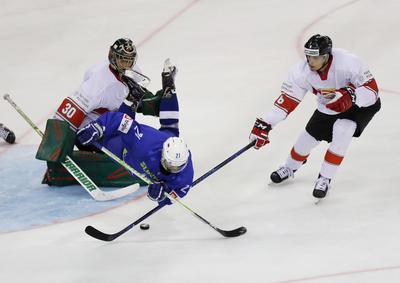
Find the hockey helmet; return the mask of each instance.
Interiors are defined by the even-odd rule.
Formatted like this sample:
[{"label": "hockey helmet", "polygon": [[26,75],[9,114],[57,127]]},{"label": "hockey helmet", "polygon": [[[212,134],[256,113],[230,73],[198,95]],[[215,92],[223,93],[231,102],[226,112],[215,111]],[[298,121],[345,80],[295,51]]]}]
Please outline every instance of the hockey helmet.
[{"label": "hockey helmet", "polygon": [[132,69],[135,63],[137,58],[137,54],[136,47],[133,43],[131,39],[127,38],[121,38],[117,40],[110,46],[108,58],[111,66],[120,73],[124,72],[125,70]]},{"label": "hockey helmet", "polygon": [[175,173],[181,172],[187,165],[189,157],[189,150],[186,144],[182,138],[176,137],[170,137],[164,142],[162,151],[161,162],[162,165],[168,172]]},{"label": "hockey helmet", "polygon": [[315,34],[317,35],[314,35],[308,40],[304,46],[305,48],[305,55],[310,56],[319,56],[327,54],[331,54],[332,50],[332,40],[327,36],[323,36],[319,34]]}]

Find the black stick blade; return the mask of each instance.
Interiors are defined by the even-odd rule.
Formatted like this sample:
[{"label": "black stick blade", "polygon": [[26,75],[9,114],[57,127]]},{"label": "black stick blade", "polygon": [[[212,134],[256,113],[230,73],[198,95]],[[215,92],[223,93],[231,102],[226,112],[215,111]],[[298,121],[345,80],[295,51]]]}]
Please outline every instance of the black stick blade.
[{"label": "black stick blade", "polygon": [[98,230],[95,228],[91,226],[87,226],[85,229],[85,232],[90,236],[99,240],[106,241],[112,241],[121,235],[129,229],[127,229],[129,226],[117,233],[113,234],[107,234]]},{"label": "black stick blade", "polygon": [[219,233],[225,237],[237,237],[242,235],[246,233],[247,231],[247,230],[244,226],[237,228],[238,229],[230,230],[228,231],[217,228],[216,229]]}]

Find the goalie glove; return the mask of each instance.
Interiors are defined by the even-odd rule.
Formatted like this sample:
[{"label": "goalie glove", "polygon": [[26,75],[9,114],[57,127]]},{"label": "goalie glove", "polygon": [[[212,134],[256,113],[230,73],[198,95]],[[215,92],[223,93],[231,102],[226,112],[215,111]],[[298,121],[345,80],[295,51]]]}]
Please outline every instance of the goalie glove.
[{"label": "goalie glove", "polygon": [[128,87],[129,91],[128,95],[125,100],[124,103],[131,107],[134,113],[140,104],[142,99],[147,91],[146,88],[143,87],[136,82],[132,77],[131,71],[130,70],[126,70],[124,74],[122,74],[121,78],[124,84]]},{"label": "goalie glove", "polygon": [[175,76],[177,72],[177,68],[171,63],[169,58],[165,60],[163,70],[161,74],[162,78],[163,97],[168,98],[170,98],[172,94],[175,94],[175,86],[174,82],[175,80]]},{"label": "goalie glove", "polygon": [[268,136],[269,132],[272,128],[271,125],[259,118],[257,118],[254,125],[249,137],[249,139],[253,141],[256,140],[256,142],[254,146],[255,149],[258,149],[265,145],[269,143],[269,139]]}]

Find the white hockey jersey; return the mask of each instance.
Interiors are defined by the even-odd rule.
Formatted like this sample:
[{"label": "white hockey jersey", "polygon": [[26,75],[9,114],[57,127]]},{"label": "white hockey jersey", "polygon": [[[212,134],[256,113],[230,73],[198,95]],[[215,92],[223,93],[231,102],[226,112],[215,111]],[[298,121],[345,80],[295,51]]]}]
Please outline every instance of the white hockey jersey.
[{"label": "white hockey jersey", "polygon": [[[84,75],[83,81],[77,90],[71,95],[64,99],[54,116],[55,119],[65,120],[69,123],[71,128],[75,131],[83,127],[87,124],[97,119],[102,114],[109,111],[116,111],[127,96],[129,91],[127,87],[123,84],[110,68],[108,60],[93,66],[86,71]],[[140,73],[139,69],[135,65],[133,70]]]},{"label": "white hockey jersey", "polygon": [[349,86],[355,88],[356,100],[355,104],[361,107],[368,107],[375,103],[379,97],[378,86],[373,76],[367,67],[354,55],[343,49],[333,49],[332,54],[329,59],[328,65],[323,72],[315,72],[311,71],[305,59],[293,66],[289,71],[288,75],[281,88],[281,94],[275,102],[272,110],[265,115],[264,120],[274,126],[287,117],[297,106],[302,100],[308,91],[313,93],[316,97],[318,111],[330,115],[334,115],[339,113],[324,106],[340,97],[340,94],[334,90]]}]

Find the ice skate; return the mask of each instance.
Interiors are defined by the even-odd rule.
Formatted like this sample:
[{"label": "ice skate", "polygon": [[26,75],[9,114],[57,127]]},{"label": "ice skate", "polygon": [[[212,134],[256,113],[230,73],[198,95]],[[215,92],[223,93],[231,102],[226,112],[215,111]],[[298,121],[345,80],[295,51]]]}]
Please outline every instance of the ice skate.
[{"label": "ice skate", "polygon": [[282,182],[290,178],[294,178],[294,171],[288,167],[282,166],[277,170],[271,173],[270,178],[272,182],[272,183],[277,184]]},{"label": "ice skate", "polygon": [[315,184],[315,186],[313,191],[313,195],[316,199],[316,204],[318,204],[321,200],[325,198],[327,194],[330,187],[330,182],[331,180],[320,175]]},{"label": "ice skate", "polygon": [[2,124],[0,124],[0,137],[4,139],[7,143],[12,144],[15,142],[15,134],[9,129]]}]

